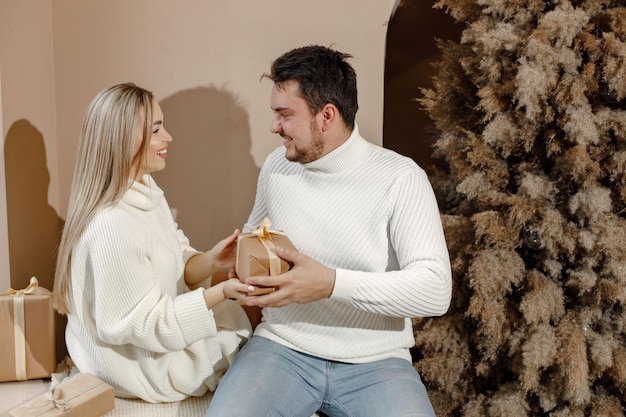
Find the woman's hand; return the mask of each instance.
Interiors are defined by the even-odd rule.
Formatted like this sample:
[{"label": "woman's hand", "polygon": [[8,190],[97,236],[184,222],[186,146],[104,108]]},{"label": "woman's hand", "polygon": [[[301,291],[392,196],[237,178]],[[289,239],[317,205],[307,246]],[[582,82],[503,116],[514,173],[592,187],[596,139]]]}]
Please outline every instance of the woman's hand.
[{"label": "woman's hand", "polygon": [[223,291],[224,297],[232,300],[236,300],[240,302],[240,304],[245,304],[249,298],[248,293],[257,290],[254,286],[241,282],[238,278],[230,278],[226,281],[224,281]]},{"label": "woman's hand", "polygon": [[229,278],[228,280],[220,282],[204,290],[204,296],[207,308],[211,309],[216,305],[226,299],[237,300],[241,305],[245,305],[250,297],[246,294],[255,290],[255,287],[248,284],[242,283],[238,278]]},{"label": "woman's hand", "polygon": [[200,253],[191,257],[185,266],[185,270],[184,275],[186,284],[193,289],[197,285],[215,273],[220,270],[233,269],[235,264],[236,256],[236,244],[240,229],[236,229],[231,235],[220,241],[210,250],[205,252]]},{"label": "woman's hand", "polygon": [[221,240],[209,251],[214,263],[214,268],[218,270],[227,269],[231,269],[235,267],[237,238],[240,233],[239,229],[236,229],[231,235]]}]

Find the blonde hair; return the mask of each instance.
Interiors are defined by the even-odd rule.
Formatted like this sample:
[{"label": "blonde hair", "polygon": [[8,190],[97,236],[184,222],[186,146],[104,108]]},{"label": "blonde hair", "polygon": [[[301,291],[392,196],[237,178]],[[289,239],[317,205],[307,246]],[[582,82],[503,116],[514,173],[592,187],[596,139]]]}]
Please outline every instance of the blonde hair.
[{"label": "blonde hair", "polygon": [[[53,305],[59,313],[67,315],[70,311],[68,299],[71,281],[71,263],[72,251],[90,221],[98,210],[119,202],[130,186],[132,178],[136,176],[139,163],[135,163],[140,159],[145,161],[147,144],[151,136],[153,97],[152,93],[131,83],[123,83],[108,88],[100,92],[91,102],[84,117],[80,134],[77,158],[72,182],[68,212],[59,247],[53,293]],[[142,143],[135,155],[136,133],[142,127]]]}]

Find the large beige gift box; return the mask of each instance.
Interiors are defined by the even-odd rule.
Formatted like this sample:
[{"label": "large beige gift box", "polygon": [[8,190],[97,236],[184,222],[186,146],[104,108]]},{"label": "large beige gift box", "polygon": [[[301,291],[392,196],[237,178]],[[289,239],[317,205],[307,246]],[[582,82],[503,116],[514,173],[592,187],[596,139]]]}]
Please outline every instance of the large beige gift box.
[{"label": "large beige gift box", "polygon": [[10,288],[4,293],[0,294],[0,358],[0,382],[44,378],[50,377],[56,366],[56,314],[52,306],[51,291],[39,286],[37,279],[32,277],[28,288],[21,290],[15,290]]}]

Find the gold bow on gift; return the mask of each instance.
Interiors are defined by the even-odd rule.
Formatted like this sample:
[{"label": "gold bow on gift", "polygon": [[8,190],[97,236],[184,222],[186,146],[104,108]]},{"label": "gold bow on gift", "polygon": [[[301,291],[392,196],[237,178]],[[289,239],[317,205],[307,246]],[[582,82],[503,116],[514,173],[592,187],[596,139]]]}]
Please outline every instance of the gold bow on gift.
[{"label": "gold bow on gift", "polygon": [[54,406],[61,411],[66,412],[71,412],[71,407],[67,400],[62,398],[62,393],[58,386],[54,386],[56,387],[50,389],[50,391],[45,394],[45,398],[49,400]]},{"label": "gold bow on gift", "polygon": [[40,286],[36,277],[32,277],[27,288],[20,290],[15,290],[10,288],[4,293],[0,294],[0,296],[14,296],[13,304],[14,316],[14,335],[15,355],[16,379],[19,381],[27,379],[26,368],[26,351],[25,330],[24,307],[24,297],[27,295],[52,295],[50,291]]},{"label": "gold bow on gift", "polygon": [[[270,276],[280,275],[281,271],[281,260],[275,253],[275,246],[270,235],[271,222],[268,217],[265,217],[255,231],[251,232],[251,234],[257,237],[266,250],[268,255],[269,271]],[[284,233],[277,231],[272,231],[271,234],[280,234],[284,235]]]}]

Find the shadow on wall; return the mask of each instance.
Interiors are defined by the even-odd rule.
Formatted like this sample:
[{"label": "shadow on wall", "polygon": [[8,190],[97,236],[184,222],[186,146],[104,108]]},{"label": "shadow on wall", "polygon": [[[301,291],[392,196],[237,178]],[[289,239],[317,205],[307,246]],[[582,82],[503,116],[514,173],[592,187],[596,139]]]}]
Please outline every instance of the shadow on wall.
[{"label": "shadow on wall", "polygon": [[[48,189],[50,177],[47,167],[46,151],[42,134],[27,120],[22,119],[15,122],[7,132],[4,148],[5,161],[10,274],[11,288],[22,289],[28,286],[30,278],[35,276],[41,286],[52,291],[56,259],[56,252],[64,223],[63,219],[59,217],[54,208],[48,204]],[[63,335],[65,317],[57,315],[57,359],[65,356],[65,345]]]},{"label": "shadow on wall", "polygon": [[200,87],[193,89],[181,91],[160,101],[166,128],[174,139],[168,150],[166,169],[153,175],[158,184],[164,191],[170,207],[176,210],[179,227],[184,231],[193,246],[199,250],[206,250],[244,224],[254,203],[257,177],[259,172],[250,153],[251,139],[248,115],[235,93],[213,87]]}]

